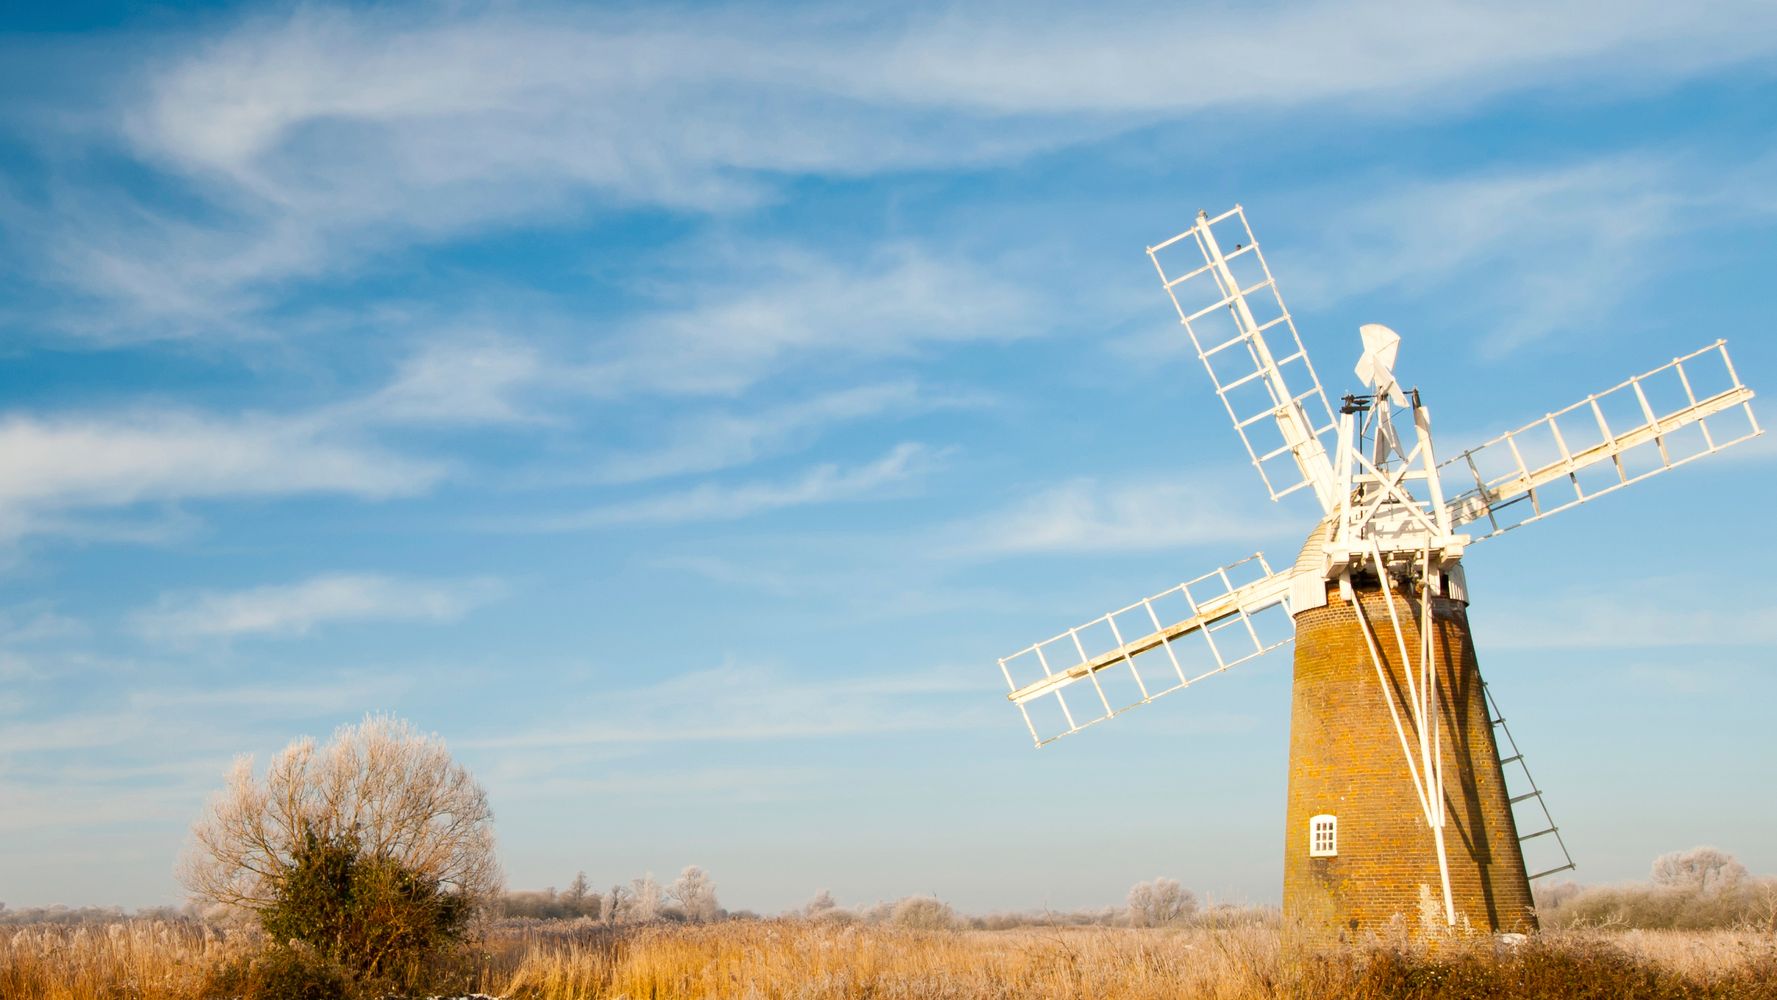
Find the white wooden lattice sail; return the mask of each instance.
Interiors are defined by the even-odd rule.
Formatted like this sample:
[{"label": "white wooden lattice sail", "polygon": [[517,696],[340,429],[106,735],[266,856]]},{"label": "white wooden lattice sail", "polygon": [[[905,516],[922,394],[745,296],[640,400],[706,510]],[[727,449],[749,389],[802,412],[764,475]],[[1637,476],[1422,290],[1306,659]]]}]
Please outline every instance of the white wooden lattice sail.
[{"label": "white wooden lattice sail", "polygon": [[1334,418],[1321,384],[1240,206],[1213,218],[1202,212],[1191,228],[1147,250],[1162,282],[1247,451],[1274,500],[1308,486],[1326,511],[1336,503],[1327,446],[1334,432]]},{"label": "white wooden lattice sail", "polygon": [[1440,468],[1448,484],[1461,484],[1448,505],[1452,524],[1474,524],[1480,540],[1540,519],[1755,437],[1761,432],[1750,404],[1755,393],[1741,383],[1723,341],[1718,341],[1502,435],[1446,461]]},{"label": "white wooden lattice sail", "polygon": [[1262,554],[1256,554],[1044,640],[999,660],[1013,703],[1018,706],[1038,747],[1271,651],[1294,637],[1288,616],[1289,572],[1273,573]]}]

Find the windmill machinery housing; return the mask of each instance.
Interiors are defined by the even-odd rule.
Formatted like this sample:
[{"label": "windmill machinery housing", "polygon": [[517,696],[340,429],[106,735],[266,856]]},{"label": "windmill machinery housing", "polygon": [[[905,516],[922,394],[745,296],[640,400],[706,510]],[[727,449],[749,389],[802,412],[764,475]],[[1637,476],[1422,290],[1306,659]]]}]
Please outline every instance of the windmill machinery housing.
[{"label": "windmill machinery housing", "polygon": [[[1477,930],[1533,930],[1530,879],[1571,867],[1552,821],[1480,678],[1466,613],[1469,592],[1461,560],[1467,547],[1751,438],[1761,430],[1721,340],[1440,462],[1434,452],[1429,413],[1418,391],[1401,386],[1393,372],[1400,338],[1380,324],[1361,327],[1360,390],[1331,407],[1241,208],[1213,217],[1201,212],[1189,229],[1147,251],[1271,498],[1311,490],[1323,513],[1293,563],[1275,568],[1259,553],[1028,647],[999,661],[1014,703],[1038,747],[1295,641],[1284,864],[1284,914],[1306,927],[1339,934],[1376,929],[1398,915]],[[1526,843],[1554,845],[1554,863],[1535,873],[1525,868]]]}]

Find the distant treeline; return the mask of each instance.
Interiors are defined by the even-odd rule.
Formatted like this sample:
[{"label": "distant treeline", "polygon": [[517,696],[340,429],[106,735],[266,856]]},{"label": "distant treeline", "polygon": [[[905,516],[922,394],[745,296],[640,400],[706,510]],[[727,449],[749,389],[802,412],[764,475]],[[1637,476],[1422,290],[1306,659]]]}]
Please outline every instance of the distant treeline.
[{"label": "distant treeline", "polygon": [[671,884],[662,886],[651,874],[609,888],[603,893],[593,890],[584,872],[577,873],[566,890],[520,891],[503,893],[493,906],[493,917],[538,920],[590,920],[611,925],[665,921],[705,923],[733,917],[719,905],[714,882],[700,866],[687,866]]},{"label": "distant treeline", "polygon": [[[1274,907],[1215,905],[1201,908],[1196,895],[1173,880],[1161,878],[1133,886],[1124,905],[1064,911],[1035,910],[975,915],[960,914],[948,903],[933,896],[915,895],[851,907],[842,906],[824,889],[801,907],[776,916],[835,924],[889,925],[917,929],[1008,929],[1017,927],[1116,926],[1248,926],[1274,923],[1278,914]],[[507,921],[571,921],[612,924],[658,921],[685,922],[759,918],[755,911],[727,911],[716,904],[713,884],[694,867],[706,894],[687,893],[682,879],[662,889],[649,876],[600,892],[592,890],[583,872],[577,875],[566,890],[516,891],[502,894],[494,915]],[[685,900],[702,898],[702,906],[689,907]]]},{"label": "distant treeline", "polygon": [[56,925],[107,924],[134,919],[170,922],[200,922],[199,911],[194,907],[157,906],[130,911],[114,906],[104,907],[94,906],[72,907],[57,905],[42,907],[11,908],[0,902],[0,925],[50,924]]},{"label": "distant treeline", "polygon": [[[1709,846],[1658,857],[1646,882],[1589,886],[1568,881],[1537,885],[1535,895],[1540,920],[1547,929],[1577,927],[1688,930],[1750,928],[1777,933],[1777,878],[1752,876],[1733,856]],[[1061,911],[1039,909],[966,916],[935,896],[916,895],[846,908],[824,889],[799,908],[777,916],[836,924],[890,925],[919,929],[1008,929],[1020,927],[1262,926],[1279,920],[1275,906],[1200,905],[1197,895],[1171,879],[1160,878],[1131,887],[1124,905]],[[760,917],[753,910],[728,911],[719,905],[713,880],[700,867],[690,865],[672,883],[662,885],[649,875],[596,892],[582,872],[566,888],[502,893],[486,916],[509,923],[561,922],[624,924],[669,922],[702,923]],[[209,922],[198,908],[161,906],[129,912],[119,907],[9,907],[0,902],[0,925],[46,924],[55,925],[111,924],[134,918],[196,924]]]},{"label": "distant treeline", "polygon": [[1535,893],[1539,916],[1546,928],[1577,927],[1696,930],[1744,927],[1777,932],[1777,877],[1754,877],[1731,855],[1709,846],[1663,855],[1655,861],[1648,882],[1613,885],[1586,886],[1566,881],[1538,887]]}]

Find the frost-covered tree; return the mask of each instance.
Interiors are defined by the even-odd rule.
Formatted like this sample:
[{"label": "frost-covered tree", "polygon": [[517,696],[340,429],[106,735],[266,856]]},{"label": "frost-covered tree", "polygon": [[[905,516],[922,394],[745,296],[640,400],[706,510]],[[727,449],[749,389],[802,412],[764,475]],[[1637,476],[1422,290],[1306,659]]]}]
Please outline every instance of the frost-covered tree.
[{"label": "frost-covered tree", "polygon": [[608,925],[617,923],[625,918],[625,912],[628,907],[628,891],[622,886],[614,885],[602,899],[599,911],[599,918],[601,922]]},{"label": "frost-covered tree", "polygon": [[837,904],[829,890],[823,888],[802,907],[802,915],[806,918],[813,919],[837,909]]},{"label": "frost-covered tree", "polygon": [[294,853],[312,837],[324,841],[354,836],[368,855],[388,860],[481,903],[499,886],[499,872],[493,849],[492,814],[485,794],[466,769],[453,762],[442,740],[391,716],[367,716],[360,725],[340,727],[324,747],[305,737],[292,743],[272,760],[262,781],[255,778],[251,756],[238,757],[220,794],[192,830],[192,843],[178,870],[182,882],[196,899],[257,910],[273,903],[295,864]]},{"label": "frost-covered tree", "polygon": [[622,919],[628,922],[650,922],[660,918],[664,909],[665,900],[663,890],[650,872],[640,878],[632,880],[628,898],[622,910]]},{"label": "frost-covered tree", "polygon": [[684,869],[670,887],[669,894],[678,904],[687,919],[696,922],[708,922],[716,919],[720,912],[715,885],[707,873],[700,866],[692,865]]},{"label": "frost-covered tree", "polygon": [[1153,927],[1164,926],[1178,921],[1197,910],[1197,901],[1195,895],[1175,880],[1161,877],[1149,882],[1138,883],[1129,890],[1127,901],[1130,924],[1136,927]]},{"label": "frost-covered tree", "polygon": [[1669,853],[1657,858],[1652,865],[1651,880],[1660,887],[1704,895],[1721,892],[1736,887],[1748,876],[1748,870],[1730,854],[1709,846],[1700,846],[1689,850]]},{"label": "frost-covered tree", "polygon": [[251,757],[238,758],[224,787],[195,826],[177,874],[195,901],[251,913],[279,940],[302,939],[338,960],[373,971],[449,942],[463,929],[467,917],[497,896],[499,874],[493,850],[492,815],[484,792],[464,768],[453,762],[442,740],[390,716],[367,716],[359,725],[341,727],[323,747],[307,737],[293,742],[272,760],[263,778],[256,778]]}]

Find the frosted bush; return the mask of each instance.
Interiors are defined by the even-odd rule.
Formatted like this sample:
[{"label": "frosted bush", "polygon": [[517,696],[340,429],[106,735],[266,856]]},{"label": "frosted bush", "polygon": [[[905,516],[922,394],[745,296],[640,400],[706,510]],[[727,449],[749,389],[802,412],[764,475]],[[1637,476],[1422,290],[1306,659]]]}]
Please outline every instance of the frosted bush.
[{"label": "frosted bush", "polygon": [[718,918],[720,911],[714,883],[703,869],[695,865],[685,867],[668,891],[672,899],[678,904],[686,919],[695,922],[709,922]]},{"label": "frosted bush", "polygon": [[1149,882],[1138,883],[1130,889],[1127,900],[1130,925],[1137,927],[1160,927],[1180,922],[1197,910],[1197,900],[1195,894],[1184,888],[1175,880],[1161,877]]},{"label": "frosted bush", "polygon": [[890,912],[889,922],[898,926],[926,930],[944,930],[953,929],[957,923],[956,915],[950,906],[933,896],[910,896],[897,901]]}]

